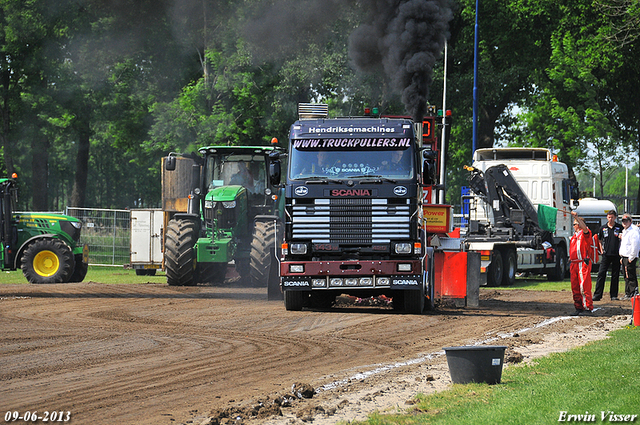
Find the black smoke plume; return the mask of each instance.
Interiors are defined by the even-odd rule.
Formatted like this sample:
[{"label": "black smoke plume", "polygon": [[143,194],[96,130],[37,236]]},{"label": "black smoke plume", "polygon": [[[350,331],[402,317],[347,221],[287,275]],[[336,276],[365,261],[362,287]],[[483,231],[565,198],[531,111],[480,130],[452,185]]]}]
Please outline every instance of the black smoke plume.
[{"label": "black smoke plume", "polygon": [[416,120],[421,120],[425,113],[435,63],[442,53],[448,33],[448,24],[452,17],[452,13],[449,0],[365,0],[371,13],[369,21],[356,29],[349,38],[349,54],[356,67],[364,71],[370,71],[382,67],[391,80],[395,89],[401,92],[403,103],[407,111]]},{"label": "black smoke plume", "polygon": [[330,23],[340,15],[340,10],[358,5],[368,12],[363,22],[349,37],[349,55],[355,67],[360,70],[370,72],[382,69],[391,81],[394,90],[401,94],[406,111],[416,120],[421,120],[425,113],[435,63],[442,53],[448,33],[448,24],[452,17],[450,0],[276,0],[264,2],[258,18],[250,22],[246,29],[246,33],[252,41],[261,45],[264,51],[275,55],[309,39],[309,34],[320,43],[330,27]]}]

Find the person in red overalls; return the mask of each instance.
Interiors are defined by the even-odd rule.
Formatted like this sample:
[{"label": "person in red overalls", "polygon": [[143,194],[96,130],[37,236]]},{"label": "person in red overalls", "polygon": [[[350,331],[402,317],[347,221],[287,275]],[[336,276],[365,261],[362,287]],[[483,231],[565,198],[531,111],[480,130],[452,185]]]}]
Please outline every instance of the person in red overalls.
[{"label": "person in red overalls", "polygon": [[571,315],[591,314],[593,309],[591,273],[593,255],[592,246],[592,238],[590,230],[586,225],[583,219],[579,217],[575,211],[571,211],[574,218],[574,233],[570,241],[570,266],[571,286],[574,304],[576,311]]}]

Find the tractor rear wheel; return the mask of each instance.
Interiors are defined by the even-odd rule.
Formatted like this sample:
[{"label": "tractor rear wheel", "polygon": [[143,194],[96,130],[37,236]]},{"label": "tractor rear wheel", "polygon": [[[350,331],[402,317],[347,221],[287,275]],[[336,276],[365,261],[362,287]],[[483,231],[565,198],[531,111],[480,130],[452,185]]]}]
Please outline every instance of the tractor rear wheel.
[{"label": "tractor rear wheel", "polygon": [[188,220],[171,220],[168,224],[165,233],[165,250],[164,255],[167,279],[167,283],[172,286],[191,286],[197,284],[196,278],[197,276],[196,269],[197,261],[194,246],[197,240],[197,227],[195,222]]},{"label": "tractor rear wheel", "polygon": [[21,267],[24,275],[30,283],[46,284],[53,283],[64,283],[69,282],[75,268],[75,263],[74,256],[71,250],[63,241],[56,239],[38,239],[28,245],[21,258]]}]

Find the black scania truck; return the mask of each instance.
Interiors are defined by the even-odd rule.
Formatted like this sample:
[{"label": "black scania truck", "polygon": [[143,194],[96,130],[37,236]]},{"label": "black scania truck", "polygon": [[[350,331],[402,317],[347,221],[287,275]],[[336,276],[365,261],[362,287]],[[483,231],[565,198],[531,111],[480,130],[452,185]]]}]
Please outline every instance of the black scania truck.
[{"label": "black scania truck", "polygon": [[288,167],[285,188],[285,232],[280,265],[280,282],[287,310],[300,310],[304,306],[329,307],[337,295],[346,294],[362,297],[385,295],[393,299],[393,307],[416,314],[433,305],[433,251],[427,247],[422,225],[422,202],[425,185],[435,183],[435,153],[421,147],[422,124],[416,127],[410,119],[361,117],[328,119],[326,105],[303,104],[299,107],[300,119],[293,124],[290,131]]}]

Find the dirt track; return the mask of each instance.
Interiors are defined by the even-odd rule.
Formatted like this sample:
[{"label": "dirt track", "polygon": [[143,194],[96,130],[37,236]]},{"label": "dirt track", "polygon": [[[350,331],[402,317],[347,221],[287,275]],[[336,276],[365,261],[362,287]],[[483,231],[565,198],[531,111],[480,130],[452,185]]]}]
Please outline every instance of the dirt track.
[{"label": "dirt track", "polygon": [[[570,292],[496,291],[482,288],[480,309],[441,308],[438,312],[416,316],[400,314],[386,309],[354,308],[319,311],[286,312],[282,302],[266,301],[266,290],[239,286],[178,288],[158,285],[80,283],[63,285],[0,285],[0,421],[7,411],[70,411],[74,424],[175,424],[209,417],[212,410],[238,406],[276,394],[289,394],[293,383],[302,382],[317,388],[328,385],[323,397],[339,401],[350,391],[394,378],[394,373],[414,371],[444,359],[424,360],[429,354],[440,352],[443,347],[483,342],[514,347],[539,343],[549,334],[562,335],[579,326],[583,335],[615,316],[630,313],[626,302],[597,303],[595,317],[565,318],[573,310]],[[367,378],[350,379],[354,374],[413,359],[423,359],[413,364]],[[540,322],[548,325],[528,330]]]}]

